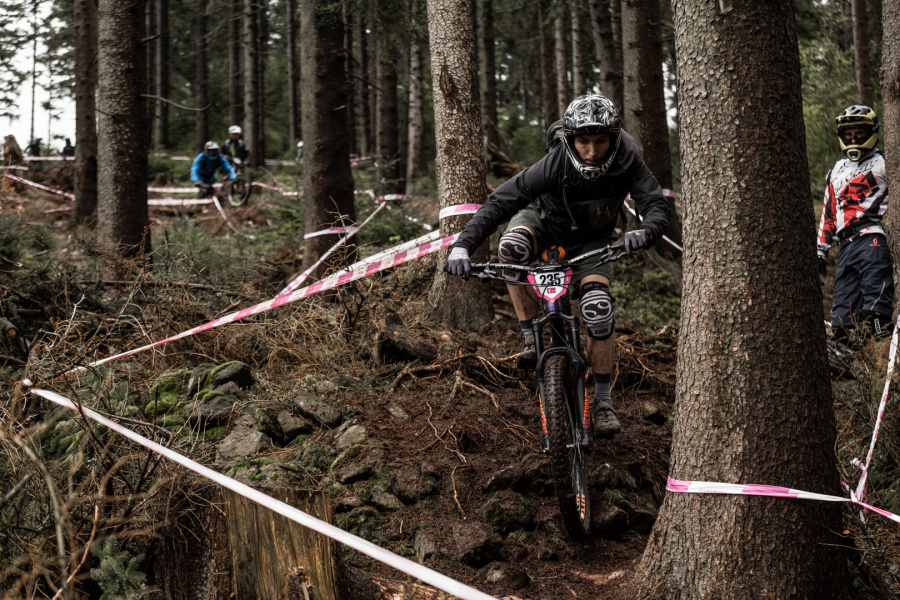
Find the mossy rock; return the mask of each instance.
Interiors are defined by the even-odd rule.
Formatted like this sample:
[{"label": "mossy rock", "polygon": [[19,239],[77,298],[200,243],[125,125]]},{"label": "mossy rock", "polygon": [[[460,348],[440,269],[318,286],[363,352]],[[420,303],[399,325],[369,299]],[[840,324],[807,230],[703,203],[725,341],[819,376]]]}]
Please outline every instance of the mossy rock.
[{"label": "mossy rock", "polygon": [[144,413],[150,416],[164,415],[179,409],[184,405],[185,401],[182,395],[185,381],[190,376],[190,371],[182,370],[180,371],[163,373],[151,387],[149,399],[144,406]]},{"label": "mossy rock", "polygon": [[519,530],[534,528],[535,509],[524,497],[514,491],[504,490],[495,493],[488,499],[481,511],[481,517],[484,522],[492,526],[494,530],[503,535]]},{"label": "mossy rock", "polygon": [[246,364],[240,361],[231,361],[222,364],[214,368],[205,378],[201,387],[202,389],[218,387],[228,382],[233,381],[241,388],[249,388],[255,381],[253,377],[251,368]]},{"label": "mossy rock", "polygon": [[202,437],[205,442],[212,443],[222,440],[226,436],[227,432],[227,427],[223,426],[219,426],[217,427],[213,427],[205,430]]},{"label": "mossy rock", "polygon": [[383,516],[375,509],[368,506],[362,506],[338,517],[338,526],[342,529],[378,545],[384,544]]}]

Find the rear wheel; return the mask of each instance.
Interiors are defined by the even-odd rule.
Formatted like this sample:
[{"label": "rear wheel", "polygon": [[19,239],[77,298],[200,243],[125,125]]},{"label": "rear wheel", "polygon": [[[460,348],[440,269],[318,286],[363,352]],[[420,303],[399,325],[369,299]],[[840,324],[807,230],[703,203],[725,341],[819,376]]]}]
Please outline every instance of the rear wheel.
[{"label": "rear wheel", "polygon": [[565,528],[573,539],[582,539],[590,533],[590,523],[589,486],[585,452],[580,443],[580,431],[575,407],[578,403],[575,396],[577,375],[573,370],[568,357],[564,355],[554,355],[547,360],[544,376],[545,388],[545,408],[549,438],[549,450],[554,486]]}]

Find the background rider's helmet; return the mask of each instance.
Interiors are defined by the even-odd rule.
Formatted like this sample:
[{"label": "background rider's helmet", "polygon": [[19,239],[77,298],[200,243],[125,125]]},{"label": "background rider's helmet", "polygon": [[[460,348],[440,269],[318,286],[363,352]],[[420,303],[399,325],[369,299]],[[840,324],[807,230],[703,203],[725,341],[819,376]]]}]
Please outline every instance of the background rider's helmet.
[{"label": "background rider's helmet", "polygon": [[233,125],[228,128],[228,133],[229,135],[236,134],[241,135],[242,131],[241,127],[237,125]]},{"label": "background rider's helmet", "polygon": [[[836,130],[842,151],[851,160],[856,162],[869,150],[874,148],[878,140],[879,122],[877,115],[872,108],[862,105],[852,105],[845,109],[836,119]],[[864,135],[854,140],[845,134],[848,129],[862,127],[865,131]]]},{"label": "background rider's helmet", "polygon": [[213,159],[220,157],[220,148],[218,144],[214,141],[208,141],[204,146],[204,153],[208,158]]},{"label": "background rider's helmet", "polygon": [[[607,98],[598,94],[587,94],[574,99],[565,111],[563,118],[564,144],[567,155],[581,175],[587,180],[595,180],[606,173],[615,158],[621,139],[621,118],[613,103]],[[599,165],[590,165],[583,162],[574,145],[574,140],[577,135],[608,134],[610,138],[610,149],[603,163]]]}]

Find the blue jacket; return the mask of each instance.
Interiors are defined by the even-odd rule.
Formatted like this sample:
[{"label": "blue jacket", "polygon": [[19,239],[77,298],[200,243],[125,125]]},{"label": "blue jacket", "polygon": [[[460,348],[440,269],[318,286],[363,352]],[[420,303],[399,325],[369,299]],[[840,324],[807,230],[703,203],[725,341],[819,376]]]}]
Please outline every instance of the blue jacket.
[{"label": "blue jacket", "polygon": [[237,176],[234,170],[227,160],[220,154],[216,159],[211,159],[202,152],[194,159],[191,169],[191,180],[195,183],[199,181],[210,184],[215,182],[217,169],[221,169],[228,174],[229,178],[236,180]]}]

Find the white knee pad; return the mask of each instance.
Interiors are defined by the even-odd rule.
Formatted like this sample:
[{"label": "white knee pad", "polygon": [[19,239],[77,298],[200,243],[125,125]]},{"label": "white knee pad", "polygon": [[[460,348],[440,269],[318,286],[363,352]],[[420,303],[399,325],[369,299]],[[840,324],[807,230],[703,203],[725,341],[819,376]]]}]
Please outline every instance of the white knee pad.
[{"label": "white knee pad", "polygon": [[[532,238],[527,230],[517,228],[506,232],[500,237],[498,251],[498,256],[501,263],[507,263],[519,265],[526,265],[531,261],[534,252]],[[523,275],[514,271],[508,270],[504,270],[502,273],[505,278],[515,281],[524,281]]]},{"label": "white knee pad", "polygon": [[607,285],[599,282],[587,282],[581,286],[580,312],[590,337],[599,340],[606,340],[612,335],[614,328],[614,314],[613,299]]}]

